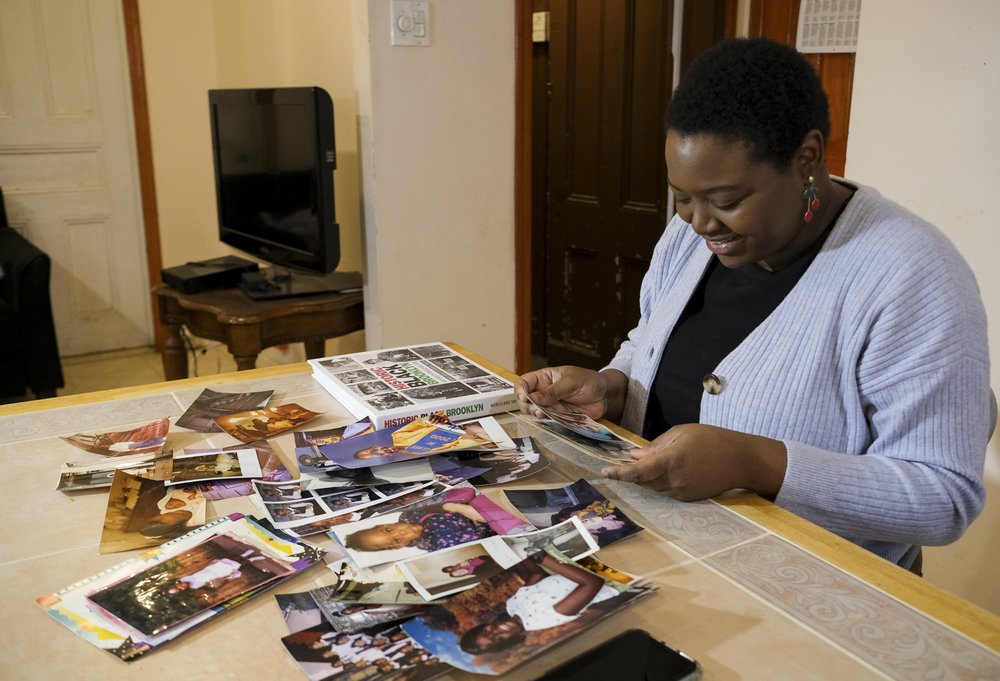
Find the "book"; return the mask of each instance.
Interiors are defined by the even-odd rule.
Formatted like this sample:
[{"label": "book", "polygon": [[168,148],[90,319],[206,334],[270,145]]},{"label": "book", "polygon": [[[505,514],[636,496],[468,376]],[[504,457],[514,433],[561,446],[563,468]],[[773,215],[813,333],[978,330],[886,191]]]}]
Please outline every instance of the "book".
[{"label": "book", "polygon": [[452,422],[510,411],[516,407],[513,384],[458,352],[441,343],[427,343],[309,360],[316,381],[358,418],[369,418],[376,429],[399,425],[442,411]]}]

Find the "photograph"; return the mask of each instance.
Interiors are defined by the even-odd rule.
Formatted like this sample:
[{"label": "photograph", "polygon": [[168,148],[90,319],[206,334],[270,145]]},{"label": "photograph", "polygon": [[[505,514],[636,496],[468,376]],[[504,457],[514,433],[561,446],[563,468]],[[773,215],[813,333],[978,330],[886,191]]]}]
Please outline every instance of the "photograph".
[{"label": "photograph", "polygon": [[626,516],[624,512],[586,481],[582,479],[564,487],[507,489],[502,492],[511,504],[538,528],[550,527],[573,516],[577,517],[588,531],[593,534],[602,548],[643,529]]},{"label": "photograph", "polygon": [[230,451],[218,450],[212,452],[188,454],[174,454],[172,473],[166,484],[171,485],[198,481],[229,478],[260,478],[262,473],[257,456],[256,450],[248,448]]},{"label": "photograph", "polygon": [[333,371],[342,371],[350,369],[357,369],[361,367],[352,359],[348,357],[334,357],[336,358],[325,359],[319,362],[322,365]]},{"label": "photograph", "polygon": [[376,394],[363,400],[374,409],[378,411],[386,411],[398,408],[412,405],[413,403],[400,394],[394,393]]},{"label": "photograph", "polygon": [[442,494],[409,506],[402,511],[381,515],[336,527],[331,530],[359,566],[367,567],[414,557],[498,534],[515,534],[534,529],[530,524],[504,510],[471,487],[455,487]]},{"label": "photograph", "polygon": [[324,622],[322,613],[312,596],[307,592],[298,592],[300,593],[276,594],[275,598],[289,633],[293,633],[320,625]]},{"label": "photograph", "polygon": [[467,385],[480,393],[487,393],[510,389],[511,384],[495,376],[486,376],[488,377],[476,378],[464,381]]},{"label": "photograph", "polygon": [[390,389],[388,385],[381,381],[374,381],[370,382],[367,382],[352,384],[348,386],[350,390],[359,395],[364,396],[372,395],[386,391]]},{"label": "photograph", "polygon": [[426,599],[418,593],[410,583],[406,581],[363,582],[346,578],[342,578],[335,584],[310,590],[310,594],[316,601],[370,604],[426,604]]},{"label": "photograph", "polygon": [[136,475],[153,479],[163,479],[169,476],[171,468],[172,454],[160,452],[102,459],[89,463],[66,463],[61,467],[59,482],[56,489],[64,492],[76,490],[109,487],[112,483],[116,470],[120,469]]},{"label": "photograph", "polygon": [[549,418],[575,433],[590,439],[606,441],[619,439],[617,435],[608,427],[594,420],[584,413],[565,408],[550,406],[544,407],[532,402],[533,405],[545,414]]},{"label": "photograph", "polygon": [[300,473],[307,473],[321,471],[331,468],[339,468],[340,465],[325,456],[319,448],[323,446],[332,444],[374,432],[374,429],[368,419],[364,419],[355,423],[334,428],[315,431],[297,431],[293,433],[296,459],[298,463]]},{"label": "photograph", "polygon": [[97,455],[113,457],[127,456],[137,454],[162,452],[170,425],[169,418],[163,418],[156,421],[125,431],[90,434],[77,434],[60,438],[74,446]]},{"label": "photograph", "polygon": [[556,556],[543,552],[528,558],[472,588],[452,596],[426,613],[403,624],[402,628],[418,643],[444,662],[467,672],[495,675],[505,673],[562,641],[592,626],[601,619],[651,593],[650,587],[634,586],[626,588],[614,582],[610,582],[572,562],[559,560]]},{"label": "photograph", "polygon": [[529,437],[513,438],[516,449],[479,454],[477,458],[465,459],[463,454],[458,456],[459,461],[465,465],[489,467],[489,470],[470,480],[473,485],[489,485],[507,483],[528,477],[548,468],[549,462],[540,451],[535,441]]},{"label": "photograph", "polygon": [[277,578],[295,572],[291,566],[230,534],[220,534],[178,555],[117,583],[89,594],[86,598],[113,617],[146,636],[153,635],[177,625],[207,609],[231,599]]},{"label": "photograph", "polygon": [[[579,560],[596,552],[600,547],[593,535],[584,528],[579,518],[571,517],[553,526],[529,532],[505,536],[501,538],[507,548],[521,559],[550,547],[555,549],[572,560]],[[494,551],[493,555],[502,562],[506,560],[506,556]]]},{"label": "photograph", "polygon": [[473,542],[429,554],[397,563],[397,568],[420,595],[428,601],[443,598],[470,588],[484,580],[501,572],[503,568],[491,554],[484,542]]},{"label": "photograph", "polygon": [[471,429],[467,431],[452,423],[442,414],[433,414],[428,417],[417,419],[401,425],[380,429],[352,438],[318,446],[317,450],[324,458],[344,468],[367,468],[427,456],[433,454],[479,446],[492,442],[484,430]]},{"label": "photograph", "polygon": [[337,632],[328,622],[317,626],[285,636],[281,642],[311,681],[334,681],[340,679],[376,681],[380,679],[404,679],[408,681],[420,681],[433,678],[447,671],[448,667],[416,643],[394,623],[384,624],[354,633]]},{"label": "photograph", "polygon": [[108,496],[108,500],[98,553],[106,554],[155,546],[184,534],[206,523],[206,498],[197,486],[166,486],[163,481],[148,479],[119,469],[115,474]]},{"label": "photograph", "polygon": [[441,357],[447,357],[456,356],[452,350],[446,346],[441,344],[428,344],[430,345],[418,346],[413,347],[412,350],[425,359],[433,359]]},{"label": "photograph", "polygon": [[247,393],[225,393],[206,388],[175,422],[176,426],[199,432],[217,432],[221,430],[214,420],[215,417],[265,407],[273,394],[273,390]]},{"label": "photograph", "polygon": [[248,443],[278,435],[313,420],[321,415],[293,403],[279,406],[268,407],[215,417],[214,420],[222,430],[244,443]]},{"label": "photograph", "polygon": [[620,437],[616,433],[614,438],[609,440],[598,440],[583,436],[571,430],[552,420],[544,419],[535,421],[538,426],[561,437],[573,443],[576,447],[601,460],[613,464],[633,463],[630,452],[640,447],[640,445]]},{"label": "photograph", "polygon": [[484,377],[489,375],[487,371],[468,361],[461,357],[456,356],[439,358],[428,360],[441,371],[459,381]]},{"label": "photograph", "polygon": [[257,440],[246,444],[234,445],[220,449],[184,448],[183,454],[203,454],[254,449],[261,471],[260,480],[276,482],[293,480],[291,474],[279,455],[273,449],[267,440]]},{"label": "photograph", "polygon": [[380,364],[390,364],[400,362],[421,360],[420,356],[411,350],[406,348],[397,348],[378,351],[374,357],[364,360],[364,363],[369,365]]}]

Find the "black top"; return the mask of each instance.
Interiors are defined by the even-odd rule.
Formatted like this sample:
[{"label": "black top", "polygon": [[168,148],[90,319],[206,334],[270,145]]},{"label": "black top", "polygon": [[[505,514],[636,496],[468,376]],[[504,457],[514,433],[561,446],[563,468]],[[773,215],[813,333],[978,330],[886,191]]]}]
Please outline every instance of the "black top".
[{"label": "black top", "polygon": [[713,258],[667,341],[651,389],[643,437],[654,439],[674,425],[699,422],[701,401],[704,393],[703,379],[762,322],[773,312],[798,281],[816,256],[829,234],[829,227],[814,244],[795,261],[777,272],[768,271],[755,263],[734,270],[722,266],[717,258]]}]

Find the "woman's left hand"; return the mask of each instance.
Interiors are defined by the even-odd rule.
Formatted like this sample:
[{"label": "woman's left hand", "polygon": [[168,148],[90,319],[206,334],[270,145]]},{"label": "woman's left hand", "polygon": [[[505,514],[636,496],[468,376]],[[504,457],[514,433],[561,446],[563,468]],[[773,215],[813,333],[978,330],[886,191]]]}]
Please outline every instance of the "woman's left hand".
[{"label": "woman's left hand", "polygon": [[686,424],[672,428],[651,442],[648,446],[631,452],[634,463],[603,468],[602,473],[605,477],[639,484],[654,490],[661,491],[678,500],[691,501],[713,497],[732,489],[748,489],[772,500],[776,496],[783,482],[787,461],[785,445],[780,441],[703,424]]}]

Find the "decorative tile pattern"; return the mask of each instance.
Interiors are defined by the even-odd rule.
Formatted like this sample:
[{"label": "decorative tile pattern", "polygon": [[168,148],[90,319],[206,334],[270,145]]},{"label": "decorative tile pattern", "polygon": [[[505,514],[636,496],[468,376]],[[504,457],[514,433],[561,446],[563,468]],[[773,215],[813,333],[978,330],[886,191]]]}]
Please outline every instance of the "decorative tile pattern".
[{"label": "decorative tile pattern", "polygon": [[168,393],[149,396],[102,402],[8,416],[0,418],[0,444],[92,431],[121,429],[118,427],[138,424],[162,418],[179,416],[183,411]]},{"label": "decorative tile pattern", "polygon": [[702,561],[786,613],[797,621],[894,679],[917,680],[964,679],[973,680],[1000,679],[1000,655],[775,536],[771,535],[721,552]]}]

